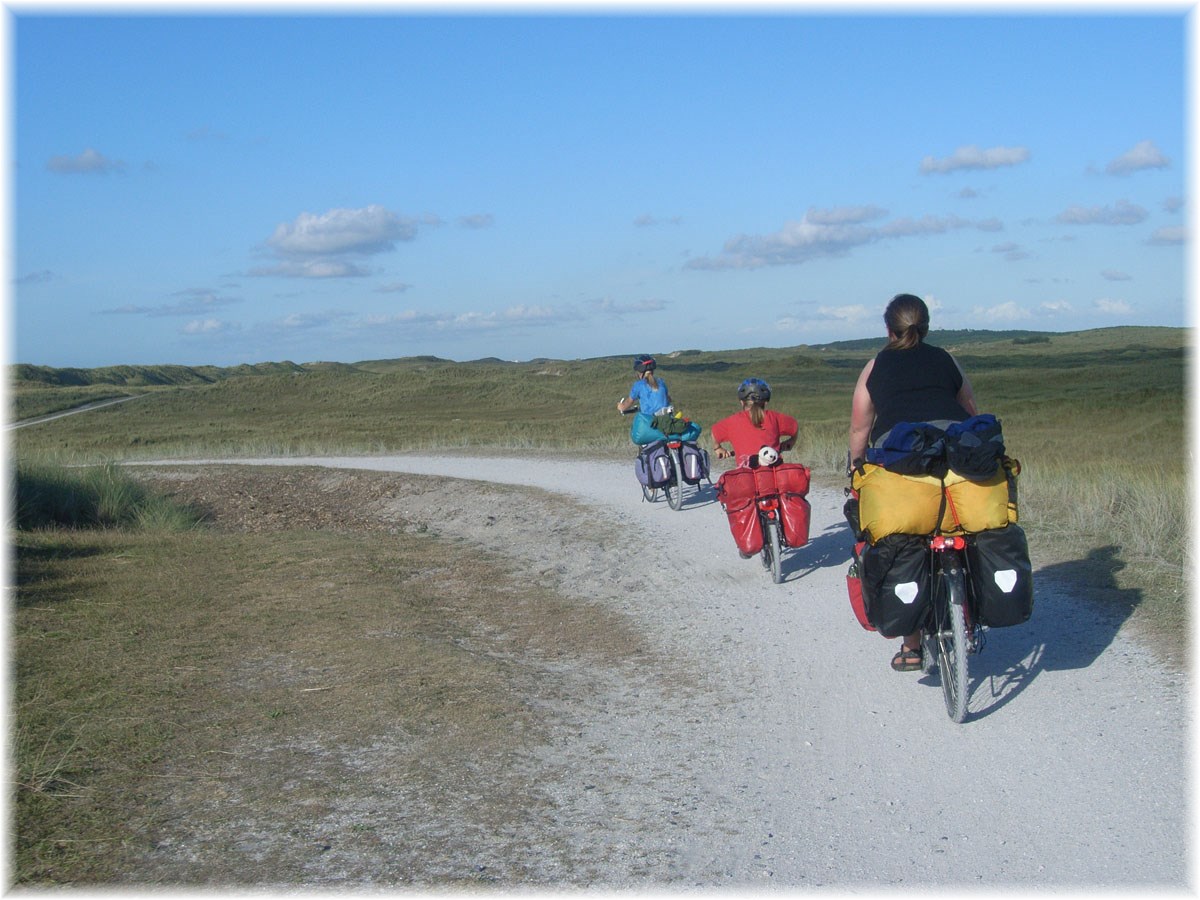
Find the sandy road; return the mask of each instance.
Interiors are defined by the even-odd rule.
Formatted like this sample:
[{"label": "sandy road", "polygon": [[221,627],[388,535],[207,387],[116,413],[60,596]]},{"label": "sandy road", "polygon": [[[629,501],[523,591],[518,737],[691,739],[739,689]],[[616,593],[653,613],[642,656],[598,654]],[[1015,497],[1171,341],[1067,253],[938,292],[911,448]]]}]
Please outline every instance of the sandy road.
[{"label": "sandy road", "polygon": [[130,401],[146,395],[134,395],[88,403],[59,412],[24,420],[9,423],[5,425],[6,430],[13,430],[27,426],[41,424],[68,416],[84,412],[97,410],[109,406]]},{"label": "sandy road", "polygon": [[710,488],[688,496],[681,511],[643,502],[629,464],[543,459],[393,456],[238,460],[256,464],[307,465],[418,473],[535,487],[576,497],[618,538],[556,560],[551,531],[588,526],[545,512],[546,541],[463,510],[448,512],[442,529],[559,575],[565,589],[608,604],[633,620],[649,642],[698,674],[694,691],[672,692],[652,677],[587,686],[586,716],[554,752],[557,764],[579,774],[554,786],[556,837],[574,842],[579,858],[595,860],[595,871],[561,872],[562,884],[723,888],[910,887],[1187,889],[1190,884],[1188,689],[1185,676],[1165,670],[1119,628],[1122,622],[1073,597],[1071,565],[1039,567],[1034,547],[1037,598],[1034,617],[1027,625],[990,632],[984,653],[973,660],[969,718],[960,726],[947,719],[936,674],[893,673],[887,664],[895,644],[859,628],[847,604],[844,582],[850,535],[841,515],[841,491],[813,487],[811,542],[784,557],[785,583],[775,586],[757,560],[740,560]]}]

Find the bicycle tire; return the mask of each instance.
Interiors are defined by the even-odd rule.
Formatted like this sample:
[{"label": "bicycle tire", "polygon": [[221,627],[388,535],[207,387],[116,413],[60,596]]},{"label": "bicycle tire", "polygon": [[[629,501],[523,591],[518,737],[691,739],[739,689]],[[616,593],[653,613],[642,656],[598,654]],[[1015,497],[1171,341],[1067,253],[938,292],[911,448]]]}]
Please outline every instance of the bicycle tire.
[{"label": "bicycle tire", "polygon": [[653,502],[657,499],[657,489],[648,486],[643,484],[641,487],[644,501]]},{"label": "bicycle tire", "polygon": [[966,717],[968,694],[968,651],[965,604],[966,598],[963,570],[956,560],[951,566],[948,560],[944,560],[940,574],[945,594],[939,601],[937,640],[940,676],[947,712],[953,722],[962,723]]},{"label": "bicycle tire", "polygon": [[777,584],[781,583],[783,579],[781,564],[782,552],[782,543],[780,535],[780,521],[773,519],[764,521],[764,543],[763,547],[764,565],[770,570],[773,582]]},{"label": "bicycle tire", "polygon": [[670,507],[678,512],[682,506],[683,496],[682,463],[679,450],[671,448],[670,455],[672,470],[669,480],[664,488]]}]

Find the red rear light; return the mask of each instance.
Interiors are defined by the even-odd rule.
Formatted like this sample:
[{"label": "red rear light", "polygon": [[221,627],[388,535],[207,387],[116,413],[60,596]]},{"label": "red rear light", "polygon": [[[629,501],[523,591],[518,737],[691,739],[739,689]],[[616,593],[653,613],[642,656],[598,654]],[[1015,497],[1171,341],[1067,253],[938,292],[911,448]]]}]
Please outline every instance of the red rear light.
[{"label": "red rear light", "polygon": [[934,551],[945,551],[956,550],[960,551],[965,549],[966,543],[965,538],[960,535],[952,536],[937,535],[931,539],[930,546]]}]

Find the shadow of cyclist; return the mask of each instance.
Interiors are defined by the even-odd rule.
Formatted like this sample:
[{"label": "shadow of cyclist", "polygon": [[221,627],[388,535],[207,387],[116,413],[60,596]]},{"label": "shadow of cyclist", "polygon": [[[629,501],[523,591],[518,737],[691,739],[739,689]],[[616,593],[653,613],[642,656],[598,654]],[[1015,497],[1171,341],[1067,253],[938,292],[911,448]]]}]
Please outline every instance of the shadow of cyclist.
[{"label": "shadow of cyclist", "polygon": [[1119,588],[1115,577],[1126,565],[1119,557],[1119,548],[1111,545],[1093,550],[1084,558],[1050,565],[1034,571],[1035,608],[1029,621],[1021,625],[987,631],[985,652],[971,658],[971,718],[983,717],[1005,706],[1041,672],[1087,668],[1104,652],[1143,597],[1139,590]]},{"label": "shadow of cyclist", "polygon": [[794,578],[803,578],[819,570],[832,567],[846,567],[851,560],[853,542],[850,530],[843,522],[828,527],[820,534],[812,535],[806,545],[786,552],[783,559],[785,580],[789,574],[794,573]]}]

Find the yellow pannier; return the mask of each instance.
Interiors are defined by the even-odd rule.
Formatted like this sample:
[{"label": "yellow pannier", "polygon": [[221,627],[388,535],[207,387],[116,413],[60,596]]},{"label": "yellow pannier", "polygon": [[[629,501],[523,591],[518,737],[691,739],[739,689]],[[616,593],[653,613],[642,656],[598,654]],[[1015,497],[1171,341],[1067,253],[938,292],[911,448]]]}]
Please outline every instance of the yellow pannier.
[{"label": "yellow pannier", "polygon": [[938,529],[944,533],[966,532],[971,533],[1004,527],[1015,520],[1016,506],[1014,501],[1012,508],[1012,519],[1010,519],[1009,486],[1006,469],[1002,466],[992,478],[981,482],[970,481],[950,470],[945,478],[946,506]]},{"label": "yellow pannier", "polygon": [[970,533],[1003,527],[1017,521],[1016,477],[1020,470],[1020,462],[1005,458],[995,476],[983,482],[971,481],[951,471],[942,479],[931,476],[900,475],[873,464],[865,464],[853,473],[851,487],[858,494],[860,527],[872,544],[891,534]]},{"label": "yellow pannier", "polygon": [[931,534],[936,530],[942,505],[942,481],[932,476],[909,476],[891,472],[880,466],[867,463],[853,473],[850,487],[859,495],[859,526],[872,544],[891,534]]}]

